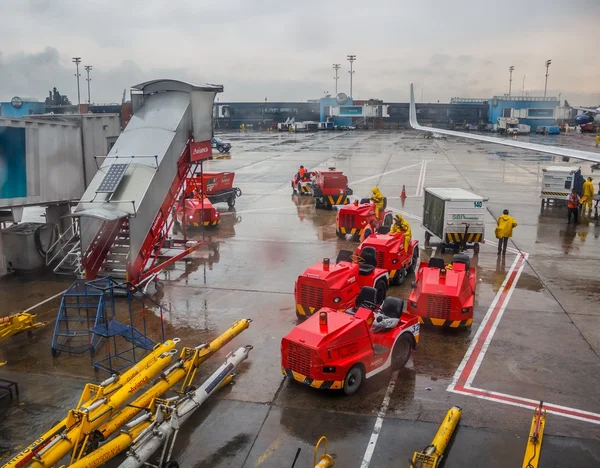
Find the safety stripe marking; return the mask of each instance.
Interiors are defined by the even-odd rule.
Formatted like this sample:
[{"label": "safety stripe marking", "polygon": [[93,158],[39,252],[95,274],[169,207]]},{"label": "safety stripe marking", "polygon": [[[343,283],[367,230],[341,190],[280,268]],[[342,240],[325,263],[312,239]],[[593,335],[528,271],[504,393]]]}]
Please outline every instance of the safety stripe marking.
[{"label": "safety stripe marking", "polygon": [[282,372],[290,378],[299,382],[303,384],[308,385],[314,388],[323,389],[339,389],[343,387],[343,381],[338,381],[316,380],[294,371],[286,368],[282,366]]},{"label": "safety stripe marking", "polygon": [[472,319],[467,319],[459,321],[455,321],[428,317],[419,317],[419,322],[424,324],[429,325],[447,328],[460,328],[470,326],[472,323]]}]

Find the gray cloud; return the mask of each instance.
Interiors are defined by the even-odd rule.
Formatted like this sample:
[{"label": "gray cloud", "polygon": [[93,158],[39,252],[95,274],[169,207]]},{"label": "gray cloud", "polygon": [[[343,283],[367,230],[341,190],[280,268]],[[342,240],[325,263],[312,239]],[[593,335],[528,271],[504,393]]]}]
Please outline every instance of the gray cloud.
[{"label": "gray cloud", "polygon": [[225,0],[219,2],[143,0],[88,2],[78,0],[6,0],[0,4],[3,27],[0,31],[0,100],[6,100],[16,95],[44,97],[53,85],[76,101],[76,84],[71,56],[81,56],[84,64],[92,64],[92,101],[119,102],[123,89],[141,81],[162,77],[223,83],[226,91],[219,99],[225,100],[306,100],[334,90],[332,63],[341,63],[339,90],[348,92],[349,82],[346,54],[355,53],[354,97],[406,101],[411,80],[423,91],[425,100],[446,102],[452,96],[484,97],[508,92],[508,66],[515,65],[513,89],[521,90],[523,75],[528,93],[539,93],[543,88],[545,59],[553,58],[548,92],[566,98],[573,104],[600,104],[600,67],[593,47],[578,47],[580,32],[586,31],[592,44],[600,15],[600,1],[583,0],[574,7],[572,3],[531,0],[526,5],[535,15],[522,12],[522,2],[507,0],[499,4],[466,0],[403,2],[384,0],[368,3],[352,0],[341,3],[310,0],[300,2]]}]

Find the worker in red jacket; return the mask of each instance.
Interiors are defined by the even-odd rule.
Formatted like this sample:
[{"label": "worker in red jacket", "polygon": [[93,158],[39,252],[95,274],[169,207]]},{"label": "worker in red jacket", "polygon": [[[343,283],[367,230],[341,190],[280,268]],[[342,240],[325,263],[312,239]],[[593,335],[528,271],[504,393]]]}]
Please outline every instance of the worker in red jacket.
[{"label": "worker in red jacket", "polygon": [[578,224],[578,218],[579,204],[580,198],[574,187],[568,197],[568,221],[567,225],[571,223],[571,216],[575,217],[574,218],[574,224]]}]

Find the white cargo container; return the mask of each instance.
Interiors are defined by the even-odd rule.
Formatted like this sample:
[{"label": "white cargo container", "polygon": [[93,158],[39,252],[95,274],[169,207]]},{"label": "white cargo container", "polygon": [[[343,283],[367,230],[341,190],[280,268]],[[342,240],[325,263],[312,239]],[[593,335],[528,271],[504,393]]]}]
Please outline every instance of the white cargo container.
[{"label": "white cargo container", "polygon": [[459,188],[424,188],[424,194],[423,217],[422,226],[425,230],[426,246],[433,235],[441,240],[440,249],[443,254],[447,248],[459,249],[472,248],[476,255],[479,251],[479,244],[485,242],[485,223],[486,203],[488,199]]},{"label": "white cargo container", "polygon": [[577,189],[581,196],[581,187],[583,183],[583,179],[580,168],[575,166],[550,166],[541,170],[543,174],[541,192],[540,196],[543,209],[545,203],[556,200],[567,200],[570,193],[573,187]]}]

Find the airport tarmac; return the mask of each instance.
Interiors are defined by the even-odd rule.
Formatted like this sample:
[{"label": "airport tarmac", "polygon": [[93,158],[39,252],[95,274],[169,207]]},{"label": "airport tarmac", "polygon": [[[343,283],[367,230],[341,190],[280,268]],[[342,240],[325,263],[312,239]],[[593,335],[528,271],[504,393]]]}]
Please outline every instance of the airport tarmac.
[{"label": "airport tarmac", "polygon": [[[578,227],[566,225],[566,208],[541,209],[539,195],[543,167],[562,163],[547,155],[467,140],[427,138],[420,132],[355,131],[304,134],[230,133],[219,135],[233,143],[232,158],[207,162],[205,171],[235,171],[235,185],[244,191],[233,212],[221,203],[222,223],[217,229],[203,233],[220,241],[219,253],[200,250],[161,273],[165,288],[154,296],[163,304],[167,338],[180,337],[183,345],[196,345],[216,337],[238,318],[252,318],[250,327],[200,368],[198,382],[219,366],[227,353],[248,343],[254,347],[235,380],[198,411],[181,430],[173,455],[181,467],[291,467],[297,448],[302,448],[296,467],[311,467],[314,445],[322,434],[327,436],[338,467],[353,468],[409,466],[411,455],[429,444],[448,408],[457,404],[464,412],[444,466],[521,467],[535,402],[542,400],[549,406],[540,467],[600,467],[600,290],[597,275],[600,252],[600,226],[585,216]],[[280,368],[280,340],[297,324],[293,291],[295,278],[308,266],[343,249],[353,249],[357,245],[335,237],[335,211],[316,210],[313,199],[293,196],[289,182],[302,163],[308,169],[335,167],[345,172],[356,197],[368,196],[376,184],[388,199],[388,206],[410,221],[414,239],[421,240],[421,258],[439,255],[434,241],[425,249],[420,221],[424,187],[460,187],[489,198],[486,220],[486,242],[471,263],[479,268],[474,323],[470,330],[447,332],[422,328],[420,344],[404,370],[383,373],[366,382],[355,396],[316,390],[283,378]],[[17,335],[0,346],[1,376],[20,383],[20,401],[11,405],[1,404],[0,461],[29,443],[76,404],[85,381],[106,378],[105,374],[94,375],[89,356],[51,358],[50,349],[57,299],[36,308],[41,320],[50,322],[32,338]],[[13,275],[0,280],[0,316],[23,310],[66,289],[71,280],[47,275]],[[494,235],[495,220],[506,207],[519,223],[505,258],[497,256]],[[573,134],[552,138],[531,135],[531,140],[593,151],[593,136]],[[389,290],[388,295],[406,298],[411,288],[410,281]],[[583,174],[591,174],[590,164],[582,163]],[[404,184],[408,199],[399,199]]]}]

